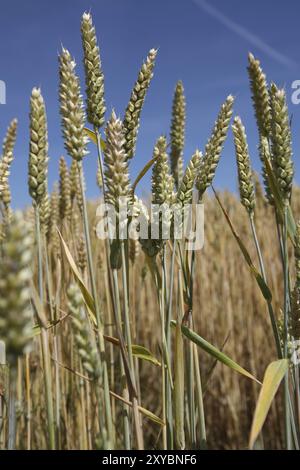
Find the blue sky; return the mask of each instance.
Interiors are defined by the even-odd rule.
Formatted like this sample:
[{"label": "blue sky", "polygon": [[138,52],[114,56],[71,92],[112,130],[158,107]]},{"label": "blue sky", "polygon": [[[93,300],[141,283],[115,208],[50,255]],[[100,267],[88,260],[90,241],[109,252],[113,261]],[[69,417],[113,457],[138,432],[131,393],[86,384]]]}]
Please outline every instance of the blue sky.
[{"label": "blue sky", "polygon": [[[80,17],[85,10],[91,10],[99,39],[105,79],[105,90],[108,115],[113,106],[122,117],[139,68],[151,47],[159,48],[154,78],[143,111],[136,156],[130,168],[133,178],[151,157],[153,145],[159,135],[169,133],[170,114],[174,85],[181,78],[185,87],[187,103],[187,126],[185,156],[186,162],[196,147],[203,149],[221,104],[229,93],[236,96],[235,113],[241,115],[247,130],[253,165],[258,171],[260,167],[256,149],[257,136],[251,103],[246,69],[248,52],[252,51],[261,61],[269,79],[286,88],[291,112],[293,116],[294,153],[296,169],[296,180],[299,179],[298,149],[300,144],[300,107],[291,103],[291,83],[300,78],[299,43],[299,26],[300,2],[296,0],[277,1],[271,0],[242,2],[238,0],[56,0],[47,1],[28,0],[2,0],[0,24],[0,80],[4,80],[7,88],[6,105],[0,105],[0,133],[1,139],[10,120],[16,116],[19,121],[19,130],[11,178],[14,207],[23,206],[30,201],[27,189],[28,131],[29,97],[33,86],[41,86],[47,107],[50,147],[49,188],[58,177],[58,161],[61,154],[65,154],[61,134],[57,94],[58,84],[57,57],[62,43],[75,56],[81,80],[84,85],[80,31]],[[215,184],[218,188],[236,189],[236,172],[231,131],[217,173]],[[98,193],[95,182],[96,160],[95,149],[90,145],[91,153],[85,160],[88,197],[96,197]],[[149,187],[149,176],[140,185],[141,192]]]}]

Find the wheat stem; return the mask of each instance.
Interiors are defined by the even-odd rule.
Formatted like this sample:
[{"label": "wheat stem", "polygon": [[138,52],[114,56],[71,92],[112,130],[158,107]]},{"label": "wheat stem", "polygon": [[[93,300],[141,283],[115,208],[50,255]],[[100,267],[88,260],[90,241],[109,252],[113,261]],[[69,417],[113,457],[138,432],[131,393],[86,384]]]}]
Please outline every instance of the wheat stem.
[{"label": "wheat stem", "polygon": [[[48,430],[49,448],[54,451],[55,448],[55,427],[53,409],[52,384],[49,350],[49,343],[48,332],[43,326],[41,329],[41,339],[43,363],[46,401],[48,425]],[[36,236],[38,256],[38,273],[39,293],[41,304],[44,305],[44,294],[43,271],[43,265],[42,246],[40,226],[40,215],[38,205],[35,208],[36,232]]]},{"label": "wheat stem", "polygon": [[[126,263],[125,248],[124,241],[122,241],[121,244],[122,270],[123,287],[124,303],[124,309],[125,329],[127,346],[129,361],[133,381],[133,385],[136,389],[136,385],[135,372],[132,351],[131,329],[129,315],[129,309],[128,288],[126,267]],[[132,401],[137,443],[138,450],[143,450],[144,447],[143,440],[142,428],[138,408],[138,400],[134,396]]]},{"label": "wheat stem", "polygon": [[[284,357],[287,358],[288,356],[288,337],[289,315],[289,277],[288,256],[287,237],[288,239],[287,230],[287,207],[285,204],[284,213],[283,235],[284,273]],[[287,451],[292,449],[291,422],[290,414],[289,397],[289,371],[287,371],[284,378],[284,399],[285,421],[286,443]]]},{"label": "wheat stem", "polygon": [[85,195],[83,174],[82,161],[80,161],[79,164],[80,178],[81,192],[83,203],[83,218],[85,235],[87,252],[88,263],[91,285],[93,298],[94,298],[97,326],[98,339],[100,352],[99,360],[103,375],[104,397],[104,401],[107,425],[108,427],[108,434],[111,445],[113,445],[113,439],[114,439],[112,418],[111,411],[111,406],[109,394],[109,389],[107,365],[103,334],[103,321],[101,316],[95,277],[90,236],[86,199]]},{"label": "wheat stem", "polygon": [[[264,280],[267,284],[267,279],[265,271],[263,259],[257,235],[256,230],[253,214],[249,214],[250,225],[258,257],[261,273]],[[282,358],[282,350],[280,342],[280,338],[276,318],[273,309],[271,301],[267,302],[268,307],[269,315],[272,327],[275,342],[278,356],[280,358]]]},{"label": "wheat stem", "polygon": [[9,371],[9,402],[8,421],[9,425],[8,434],[8,450],[14,450],[16,446],[16,398],[17,376],[17,368],[16,364],[11,364]]}]

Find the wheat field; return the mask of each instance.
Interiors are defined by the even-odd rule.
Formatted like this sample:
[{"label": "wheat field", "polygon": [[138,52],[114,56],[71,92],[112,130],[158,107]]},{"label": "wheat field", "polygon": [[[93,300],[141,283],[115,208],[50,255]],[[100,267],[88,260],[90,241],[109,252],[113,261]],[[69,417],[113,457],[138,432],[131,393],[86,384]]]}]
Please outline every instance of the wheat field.
[{"label": "wheat field", "polygon": [[[260,174],[254,172],[250,160],[245,129],[240,118],[235,116],[233,96],[228,96],[221,105],[204,149],[184,158],[186,105],[182,81],[176,84],[170,119],[170,135],[157,137],[152,156],[135,181],[130,176],[130,164],[135,155],[139,126],[143,126],[142,109],[159,54],[152,48],[138,73],[126,110],[119,115],[114,111],[107,117],[105,105],[105,83],[96,32],[90,13],[84,13],[80,22],[85,72],[85,93],[76,72],[76,63],[70,52],[63,48],[59,56],[59,105],[66,156],[58,157],[59,181],[50,189],[47,180],[48,154],[47,107],[40,88],[33,88],[30,101],[28,188],[33,204],[24,211],[12,211],[9,180],[18,124],[16,118],[10,123],[3,143],[0,167],[0,449],[140,449],[298,449],[300,436],[300,397],[297,346],[300,336],[300,202],[300,190],[293,182],[292,138],[285,92],[267,79],[258,60],[251,53],[248,58],[248,73],[257,128],[257,145],[261,163]],[[168,237],[148,238],[139,234],[138,238],[99,239],[97,229],[100,219],[106,221],[107,213],[99,214],[99,205],[110,204],[116,213],[117,227],[121,225],[120,197],[126,197],[130,207],[129,221],[144,220],[150,232],[151,220],[144,215],[150,204],[176,206],[181,214],[186,206],[202,203],[205,215],[203,249],[195,251],[187,250],[187,238],[177,240],[174,235],[175,217],[167,211]],[[239,194],[211,189],[226,137],[234,140]],[[85,159],[93,159],[99,191],[98,200],[86,200]],[[153,173],[147,201],[138,198],[140,182],[147,172]]]}]

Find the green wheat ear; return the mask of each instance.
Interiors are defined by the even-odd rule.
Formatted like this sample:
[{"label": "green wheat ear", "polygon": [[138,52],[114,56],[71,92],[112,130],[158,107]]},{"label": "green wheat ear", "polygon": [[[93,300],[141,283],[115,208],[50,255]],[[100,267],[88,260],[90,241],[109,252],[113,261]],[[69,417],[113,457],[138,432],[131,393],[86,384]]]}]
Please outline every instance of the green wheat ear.
[{"label": "green wheat ear", "polygon": [[253,104],[258,128],[259,132],[262,136],[267,138],[270,136],[271,128],[271,111],[269,99],[268,87],[265,75],[260,65],[260,61],[258,60],[250,53],[248,57],[248,71]]},{"label": "green wheat ear", "polygon": [[[166,205],[167,208],[172,205],[174,201],[174,179],[170,172],[167,150],[167,144],[166,137],[162,136],[158,138],[158,139],[154,147],[153,156],[156,159],[152,171],[152,204],[159,206]],[[159,239],[154,239],[150,238],[146,239],[139,239],[143,250],[148,256],[152,257],[156,256],[162,248],[164,241],[162,237],[161,214],[159,214]],[[172,212],[166,212],[164,222],[166,228],[171,227],[172,217]],[[152,209],[156,211],[157,207]],[[155,211],[153,215],[155,217],[156,213]],[[149,233],[150,231],[150,225],[149,227]]]},{"label": "green wheat ear", "polygon": [[249,76],[251,93],[254,110],[259,136],[259,152],[262,168],[262,173],[266,195],[268,202],[273,206],[273,200],[272,191],[270,190],[268,176],[265,163],[265,158],[270,159],[270,150],[271,126],[272,118],[270,100],[268,86],[265,73],[263,71],[258,60],[250,53],[248,57],[248,72]]},{"label": "green wheat ear", "polygon": [[[71,194],[70,192],[71,197],[72,205],[75,198],[78,207],[81,214],[83,213],[83,201],[81,189],[80,171],[79,168],[77,160],[73,160],[71,165],[70,172],[70,182]],[[83,168],[82,171],[82,178],[84,190],[86,189],[85,179],[84,177]]]},{"label": "green wheat ear", "polygon": [[245,128],[242,123],[240,117],[235,117],[234,122],[232,126],[234,137],[234,141],[236,156],[238,171],[238,175],[240,196],[241,202],[251,217],[253,215],[255,206],[255,196],[253,178],[251,166],[246,135]]},{"label": "green wheat ear", "polygon": [[48,192],[46,192],[43,197],[40,204],[39,209],[40,219],[41,229],[44,235],[46,236],[48,235],[50,218],[51,214],[50,207],[50,198]]},{"label": "green wheat ear", "polygon": [[78,164],[76,160],[72,160],[69,173],[70,181],[70,193],[72,204],[76,196],[77,188],[77,180],[78,168]]},{"label": "green wheat ear", "polygon": [[82,273],[84,273],[87,266],[87,262],[86,245],[84,237],[81,235],[78,240],[77,246],[78,256],[78,265]]},{"label": "green wheat ear", "polygon": [[48,234],[48,240],[51,246],[53,251],[53,255],[56,260],[60,252],[60,241],[58,231],[60,221],[59,208],[59,194],[57,184],[55,184],[50,199],[50,216]]},{"label": "green wheat ear", "polygon": [[75,72],[76,65],[75,61],[71,58],[69,51],[63,48],[59,58],[59,69],[60,81],[59,90],[60,110],[65,149],[72,158],[79,161],[88,153],[86,148],[88,139],[84,132],[85,120],[85,113],[83,107],[83,101],[80,89],[79,79]]},{"label": "green wheat ear", "polygon": [[66,219],[70,220],[71,218],[72,205],[71,198],[71,186],[69,172],[67,164],[64,157],[62,156],[59,163],[59,182],[60,204],[60,216],[62,220]]},{"label": "green wheat ear", "polygon": [[9,181],[10,167],[12,163],[14,157],[13,152],[15,144],[16,139],[17,125],[17,120],[13,119],[10,124],[7,130],[6,135],[3,141],[2,150],[2,154],[0,158],[0,199],[3,203],[6,211],[8,211],[11,200]]},{"label": "green wheat ear", "polygon": [[106,191],[107,202],[113,205],[117,208],[118,206],[118,199],[121,197],[130,197],[130,183],[128,169],[127,157],[125,151],[125,142],[123,125],[121,120],[116,115],[114,111],[113,111],[109,120],[105,131],[106,137],[106,145],[104,155],[104,161],[105,167],[104,176],[107,190]]},{"label": "green wheat ear", "polygon": [[272,125],[272,132],[271,136],[272,146],[272,160],[274,172],[285,204],[288,204],[291,196],[292,185],[294,173],[292,158],[291,135],[288,110],[286,102],[286,97],[284,89],[273,89],[271,95]]},{"label": "green wheat ear", "polygon": [[183,153],[185,138],[186,103],[185,101],[184,90],[182,82],[178,81],[176,85],[173,101],[172,112],[172,117],[170,135],[170,147],[171,145],[170,155],[171,171],[174,178],[175,183],[177,190],[179,186],[183,176]]},{"label": "green wheat ear", "polygon": [[157,53],[157,50],[151,49],[139,72],[138,77],[133,88],[128,105],[127,106],[123,122],[125,142],[124,146],[126,153],[128,159],[132,158],[134,156],[140,119],[141,112],[145,99],[146,94],[150,84],[153,74],[153,70]]},{"label": "green wheat ear", "polygon": [[32,333],[32,315],[30,301],[30,293],[29,284],[32,277],[30,269],[30,265],[32,258],[32,239],[29,225],[24,219],[23,215],[18,212],[12,216],[11,222],[6,232],[6,237],[2,244],[0,270],[0,339],[4,341],[6,345],[6,350],[9,362],[15,364],[18,357],[22,355],[27,351],[31,341]]},{"label": "green wheat ear", "polygon": [[188,164],[181,182],[177,195],[177,201],[183,205],[190,204],[192,203],[194,184],[200,168],[202,156],[201,152],[197,149]]},{"label": "green wheat ear", "polygon": [[84,55],[84,60],[85,76],[87,100],[87,117],[89,122],[98,129],[102,127],[105,121],[105,110],[106,112],[104,96],[104,78],[102,70],[100,54],[99,48],[97,42],[95,27],[93,25],[91,13],[84,13],[82,17],[81,28],[81,32]]},{"label": "green wheat ear", "polygon": [[39,88],[33,88],[30,103],[30,145],[29,152],[28,175],[29,193],[38,207],[47,191],[47,174],[48,152],[48,137],[46,111],[43,97]]},{"label": "green wheat ear", "polygon": [[152,177],[152,203],[160,205],[165,204],[172,204],[173,200],[174,192],[174,181],[170,171],[167,152],[167,142],[165,137],[161,136],[157,141],[154,148],[153,156],[156,160],[153,166]]},{"label": "green wheat ear", "polygon": [[196,183],[196,187],[199,193],[200,200],[207,189],[212,183],[221,154],[224,142],[226,137],[230,122],[234,100],[233,96],[229,95],[221,108],[210,138],[207,142],[203,159],[202,159]]},{"label": "green wheat ear", "polygon": [[71,313],[71,317],[75,340],[78,352],[82,362],[83,367],[92,379],[96,379],[100,376],[99,363],[99,358],[96,344],[93,344],[91,337],[91,332],[88,325],[88,321],[84,312],[84,301],[80,290],[77,284],[71,284],[67,292],[68,300],[68,307]]}]

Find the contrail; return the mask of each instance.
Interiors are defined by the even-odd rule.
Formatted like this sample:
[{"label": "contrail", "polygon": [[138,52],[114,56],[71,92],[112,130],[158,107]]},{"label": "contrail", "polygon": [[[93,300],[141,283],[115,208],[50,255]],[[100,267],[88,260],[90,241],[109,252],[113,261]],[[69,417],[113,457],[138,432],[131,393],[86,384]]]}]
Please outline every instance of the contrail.
[{"label": "contrail", "polygon": [[276,50],[267,44],[261,39],[242,26],[232,20],[217,9],[213,6],[209,4],[204,0],[192,0],[197,6],[201,8],[207,13],[225,26],[230,30],[239,36],[244,39],[270,57],[275,60],[282,65],[294,68],[299,65],[295,61],[287,57]]}]

